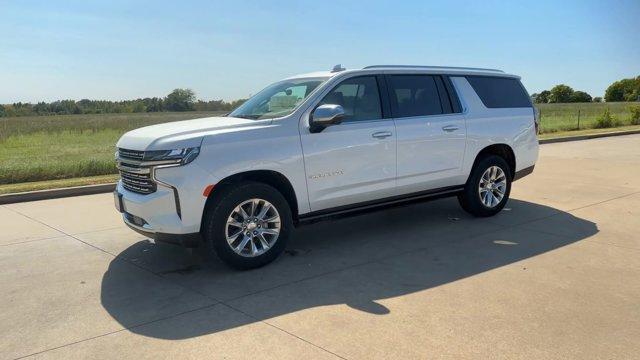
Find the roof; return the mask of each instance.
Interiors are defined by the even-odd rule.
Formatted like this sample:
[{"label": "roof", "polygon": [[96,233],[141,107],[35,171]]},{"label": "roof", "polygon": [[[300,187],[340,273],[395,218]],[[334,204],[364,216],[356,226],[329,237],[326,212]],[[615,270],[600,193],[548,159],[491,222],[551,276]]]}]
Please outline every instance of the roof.
[{"label": "roof", "polygon": [[285,80],[293,79],[308,78],[324,78],[333,76],[339,73],[336,72],[324,71],[319,71],[315,72],[307,73],[295,75],[287,78]]},{"label": "roof", "polygon": [[427,71],[437,73],[457,74],[464,75],[487,75],[511,77],[519,77],[515,75],[508,74],[501,70],[497,69],[466,67],[433,66],[413,65],[371,65],[363,68],[363,70],[369,70],[373,69],[384,70],[402,70],[423,71]]},{"label": "roof", "polygon": [[456,75],[484,75],[519,78],[518,76],[506,73],[503,71],[498,69],[494,69],[467,67],[428,66],[416,65],[373,65],[358,69],[351,69],[339,71],[321,71],[302,74],[289,77],[285,80],[293,79],[308,78],[325,78],[334,76],[345,72],[346,71],[350,73],[369,70],[387,70],[391,71],[396,70],[423,71]]}]

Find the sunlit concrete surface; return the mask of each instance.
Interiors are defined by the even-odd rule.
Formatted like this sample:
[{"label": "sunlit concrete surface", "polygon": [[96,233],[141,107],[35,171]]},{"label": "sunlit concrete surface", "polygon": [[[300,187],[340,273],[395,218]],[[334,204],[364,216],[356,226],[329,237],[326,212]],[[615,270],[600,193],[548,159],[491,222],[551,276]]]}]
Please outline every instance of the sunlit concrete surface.
[{"label": "sunlit concrete surface", "polygon": [[640,135],[543,145],[540,160],[534,174],[513,184],[512,199],[503,213],[491,219],[474,219],[465,214],[451,198],[329,222],[324,222],[297,229],[286,253],[274,263],[258,270],[240,272],[229,270],[216,260],[205,259],[200,252],[154,244],[126,228],[113,207],[112,194],[105,194],[0,206],[0,358],[130,358],[321,359],[426,358],[633,359],[640,353]]}]

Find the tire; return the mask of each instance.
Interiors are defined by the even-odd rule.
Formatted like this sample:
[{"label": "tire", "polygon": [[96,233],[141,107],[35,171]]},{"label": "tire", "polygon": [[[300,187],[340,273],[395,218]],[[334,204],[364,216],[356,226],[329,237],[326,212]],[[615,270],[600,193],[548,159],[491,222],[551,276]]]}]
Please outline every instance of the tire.
[{"label": "tire", "polygon": [[[509,198],[512,180],[511,170],[506,161],[501,157],[494,155],[488,155],[480,159],[472,171],[462,193],[458,195],[458,200],[462,208],[473,216],[480,217],[487,217],[492,216],[500,212],[506,204]],[[504,186],[500,186],[502,178],[497,178],[501,171],[504,181]],[[495,179],[491,180],[493,174],[497,174]],[[493,184],[487,187],[486,183]],[[502,193],[502,198],[499,197],[500,193]],[[490,170],[496,172],[492,173]]]},{"label": "tire", "polygon": [[[266,184],[254,182],[245,182],[226,186],[219,190],[214,201],[210,203],[205,214],[203,233],[203,237],[206,243],[207,251],[215,254],[225,263],[231,267],[242,270],[255,268],[263,266],[275,260],[284,250],[293,227],[292,214],[288,203],[282,194],[274,188]],[[255,221],[266,206],[266,213],[262,215],[262,220]],[[236,230],[240,231],[239,235],[235,236]],[[275,220],[275,216],[279,217],[279,222]],[[249,217],[243,216],[242,211]]]}]

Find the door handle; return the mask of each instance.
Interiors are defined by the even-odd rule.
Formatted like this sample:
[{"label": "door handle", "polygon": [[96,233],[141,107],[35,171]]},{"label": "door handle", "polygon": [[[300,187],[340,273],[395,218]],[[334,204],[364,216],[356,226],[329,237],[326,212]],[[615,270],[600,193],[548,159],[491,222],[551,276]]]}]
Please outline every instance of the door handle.
[{"label": "door handle", "polygon": [[451,132],[455,131],[459,129],[459,127],[454,125],[448,125],[443,127],[442,126],[442,130],[446,132]]},{"label": "door handle", "polygon": [[381,132],[376,132],[372,134],[372,137],[378,139],[383,139],[392,136],[392,132],[388,131],[379,131]]}]

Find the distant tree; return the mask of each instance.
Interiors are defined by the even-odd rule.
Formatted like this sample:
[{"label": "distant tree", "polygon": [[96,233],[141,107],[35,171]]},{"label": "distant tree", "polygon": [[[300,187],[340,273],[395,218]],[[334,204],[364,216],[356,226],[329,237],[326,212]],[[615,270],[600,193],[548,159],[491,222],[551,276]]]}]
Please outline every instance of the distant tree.
[{"label": "distant tree", "polygon": [[640,101],[640,76],[633,78],[620,80],[613,83],[606,89],[605,95],[605,99],[607,102],[626,101]]},{"label": "distant tree", "polygon": [[33,106],[33,111],[38,115],[46,115],[50,114],[51,111],[50,110],[49,104],[48,104],[44,102],[38,102],[37,104]]},{"label": "distant tree", "polygon": [[591,102],[592,100],[592,96],[587,93],[583,91],[575,91],[571,94],[570,98],[570,102],[575,103],[580,103]]},{"label": "distant tree", "polygon": [[550,91],[546,90],[545,90],[537,94],[537,95],[534,100],[535,103],[548,103],[549,101]]},{"label": "distant tree", "polygon": [[615,102],[624,101],[625,84],[628,79],[623,80],[615,82],[608,87],[605,92],[605,100],[608,102]]},{"label": "distant tree", "polygon": [[230,111],[234,110],[245,102],[246,102],[247,99],[239,99],[231,102],[226,110]]},{"label": "distant tree", "polygon": [[133,105],[132,108],[132,112],[136,113],[145,112],[146,112],[146,107],[143,101],[141,100],[136,100]]},{"label": "distant tree", "polygon": [[163,99],[159,97],[130,100],[116,101],[83,99],[78,101],[70,100],[60,100],[49,103],[41,102],[34,104],[21,102],[1,105],[0,112],[0,117],[8,117],[42,115],[87,114],[152,112],[169,111],[188,111],[192,110],[205,111],[231,111],[243,103],[246,99],[241,99],[229,102],[223,100],[195,101],[195,94],[190,89],[177,89]]},{"label": "distant tree", "polygon": [[187,111],[194,110],[195,94],[191,89],[181,89],[179,88],[174,90],[168,95],[164,98],[164,105],[167,110],[174,111]]},{"label": "distant tree", "polygon": [[565,103],[570,102],[571,96],[574,91],[572,88],[564,84],[560,84],[555,86],[550,90],[549,101],[551,103]]},{"label": "distant tree", "polygon": [[151,98],[146,98],[142,100],[144,102],[146,109],[147,112],[158,112],[163,111],[163,100],[159,98],[155,97]]},{"label": "distant tree", "polygon": [[597,103],[601,103],[603,101],[602,97],[594,97],[592,101]]}]

